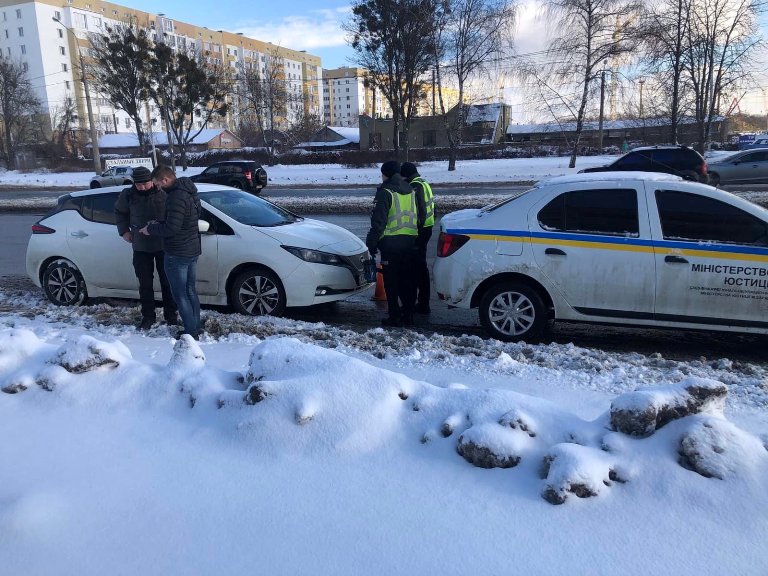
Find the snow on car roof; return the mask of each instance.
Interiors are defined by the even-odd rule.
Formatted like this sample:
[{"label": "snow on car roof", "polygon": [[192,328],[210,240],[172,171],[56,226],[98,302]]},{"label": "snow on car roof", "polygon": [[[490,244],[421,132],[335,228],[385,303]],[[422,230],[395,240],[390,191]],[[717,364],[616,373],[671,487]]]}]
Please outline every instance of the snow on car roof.
[{"label": "snow on car roof", "polygon": [[684,181],[681,177],[665,173],[633,171],[607,171],[603,172],[576,174],[555,177],[539,181],[535,186],[538,187],[546,185],[575,183],[579,182],[594,181],[611,181],[628,180],[635,181],[639,180],[646,181],[673,181],[677,182]]}]

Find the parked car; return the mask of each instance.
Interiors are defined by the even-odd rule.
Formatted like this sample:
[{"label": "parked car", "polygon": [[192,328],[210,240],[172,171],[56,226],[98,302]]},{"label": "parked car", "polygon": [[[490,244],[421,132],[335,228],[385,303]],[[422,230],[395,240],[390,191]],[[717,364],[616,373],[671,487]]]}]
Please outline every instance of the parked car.
[{"label": "parked car", "polygon": [[133,171],[134,167],[130,166],[113,166],[103,172],[100,176],[95,176],[91,179],[90,184],[91,189],[117,185],[129,186],[133,184]]},{"label": "parked car", "polygon": [[750,149],[730,155],[709,164],[710,185],[716,186],[723,184],[744,184],[768,182],[768,147],[757,149]]},{"label": "parked car", "polygon": [[708,170],[706,161],[698,152],[691,148],[684,146],[677,145],[675,146],[657,146],[636,148],[619,158],[611,164],[604,166],[588,168],[579,171],[579,173],[587,173],[613,171],[635,171],[667,173],[679,176],[687,180],[708,183]]},{"label": "parked car", "polygon": [[258,164],[252,161],[222,161],[210,165],[201,173],[190,178],[194,181],[200,183],[206,183],[219,184],[241,189],[258,195],[267,184],[268,180],[266,171]]},{"label": "parked car", "polygon": [[536,339],[552,320],[657,327],[768,333],[768,210],[721,190],[668,175],[637,172],[571,175],[552,179],[484,209],[463,210],[442,217],[433,277],[438,297],[454,307],[478,308],[481,323],[493,337],[507,341]]},{"label": "parked car", "polygon": [[742,143],[741,142],[738,149],[743,150],[758,148],[768,148],[768,136],[757,136],[754,140]]},{"label": "parked car", "polygon": [[[371,286],[364,276],[365,263],[371,259],[365,245],[356,235],[338,226],[298,216],[254,195],[220,186],[202,184],[198,186],[201,205],[202,254],[198,260],[197,287],[201,302],[205,304],[230,305],[239,313],[253,315],[281,315],[286,307],[305,306],[343,299]],[[26,256],[27,274],[54,304],[78,305],[93,297],[113,297],[138,299],[138,285],[132,264],[131,246],[118,235],[115,224],[114,205],[121,187],[74,192],[61,197],[53,210],[33,225]],[[161,299],[160,286],[155,283],[156,299]]]}]

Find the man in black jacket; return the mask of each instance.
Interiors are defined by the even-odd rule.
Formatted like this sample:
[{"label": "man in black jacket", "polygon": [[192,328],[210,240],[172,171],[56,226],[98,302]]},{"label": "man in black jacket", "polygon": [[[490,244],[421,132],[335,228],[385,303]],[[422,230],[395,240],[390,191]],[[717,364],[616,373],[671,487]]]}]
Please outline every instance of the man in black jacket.
[{"label": "man in black jacket", "polygon": [[150,221],[165,220],[166,193],[154,185],[150,171],[144,167],[136,167],[133,172],[133,186],[122,190],[115,205],[116,222],[118,234],[127,242],[132,243],[133,253],[133,266],[138,280],[142,319],[136,327],[141,330],[149,330],[156,320],[156,316],[153,284],[155,267],[159,278],[165,322],[170,325],[178,325],[177,308],[171,293],[168,281],[164,269],[164,256],[161,238],[153,238],[134,233]]},{"label": "man in black jacket", "polygon": [[371,227],[366,239],[366,244],[373,257],[380,250],[389,317],[382,319],[382,325],[394,327],[413,324],[415,289],[412,266],[420,214],[424,214],[424,209],[417,209],[417,198],[409,184],[400,177],[400,164],[395,161],[387,161],[381,167],[382,178],[383,182],[376,192],[371,220]]},{"label": "man in black jacket", "polygon": [[190,179],[185,177],[177,179],[173,170],[167,166],[159,165],[151,172],[155,183],[167,193],[165,220],[161,222],[151,222],[139,231],[143,234],[164,239],[165,269],[173,296],[182,319],[185,333],[197,339],[201,330],[200,313],[200,303],[196,287],[196,270],[197,260],[201,252],[201,241],[198,225],[198,220],[201,214],[201,206],[196,187]]}]

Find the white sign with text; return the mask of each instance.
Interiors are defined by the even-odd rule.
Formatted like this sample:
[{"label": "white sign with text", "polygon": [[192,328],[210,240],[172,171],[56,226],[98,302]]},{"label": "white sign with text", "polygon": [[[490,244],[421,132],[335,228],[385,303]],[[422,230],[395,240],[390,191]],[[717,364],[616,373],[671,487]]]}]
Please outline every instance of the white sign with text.
[{"label": "white sign with text", "polygon": [[143,166],[147,168],[151,171],[153,167],[152,159],[148,157],[146,158],[137,158],[115,159],[111,159],[105,160],[104,165],[105,163],[104,169],[107,170],[114,166],[129,166],[134,167]]}]

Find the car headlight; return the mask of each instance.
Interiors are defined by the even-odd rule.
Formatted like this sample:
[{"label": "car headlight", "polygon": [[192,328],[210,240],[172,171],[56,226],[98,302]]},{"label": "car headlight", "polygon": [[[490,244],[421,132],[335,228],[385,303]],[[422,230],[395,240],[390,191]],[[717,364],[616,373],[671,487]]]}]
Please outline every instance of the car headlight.
[{"label": "car headlight", "polygon": [[312,263],[332,265],[344,265],[345,263],[343,259],[338,255],[311,249],[288,246],[282,246],[282,248],[299,258],[307,262]]}]

